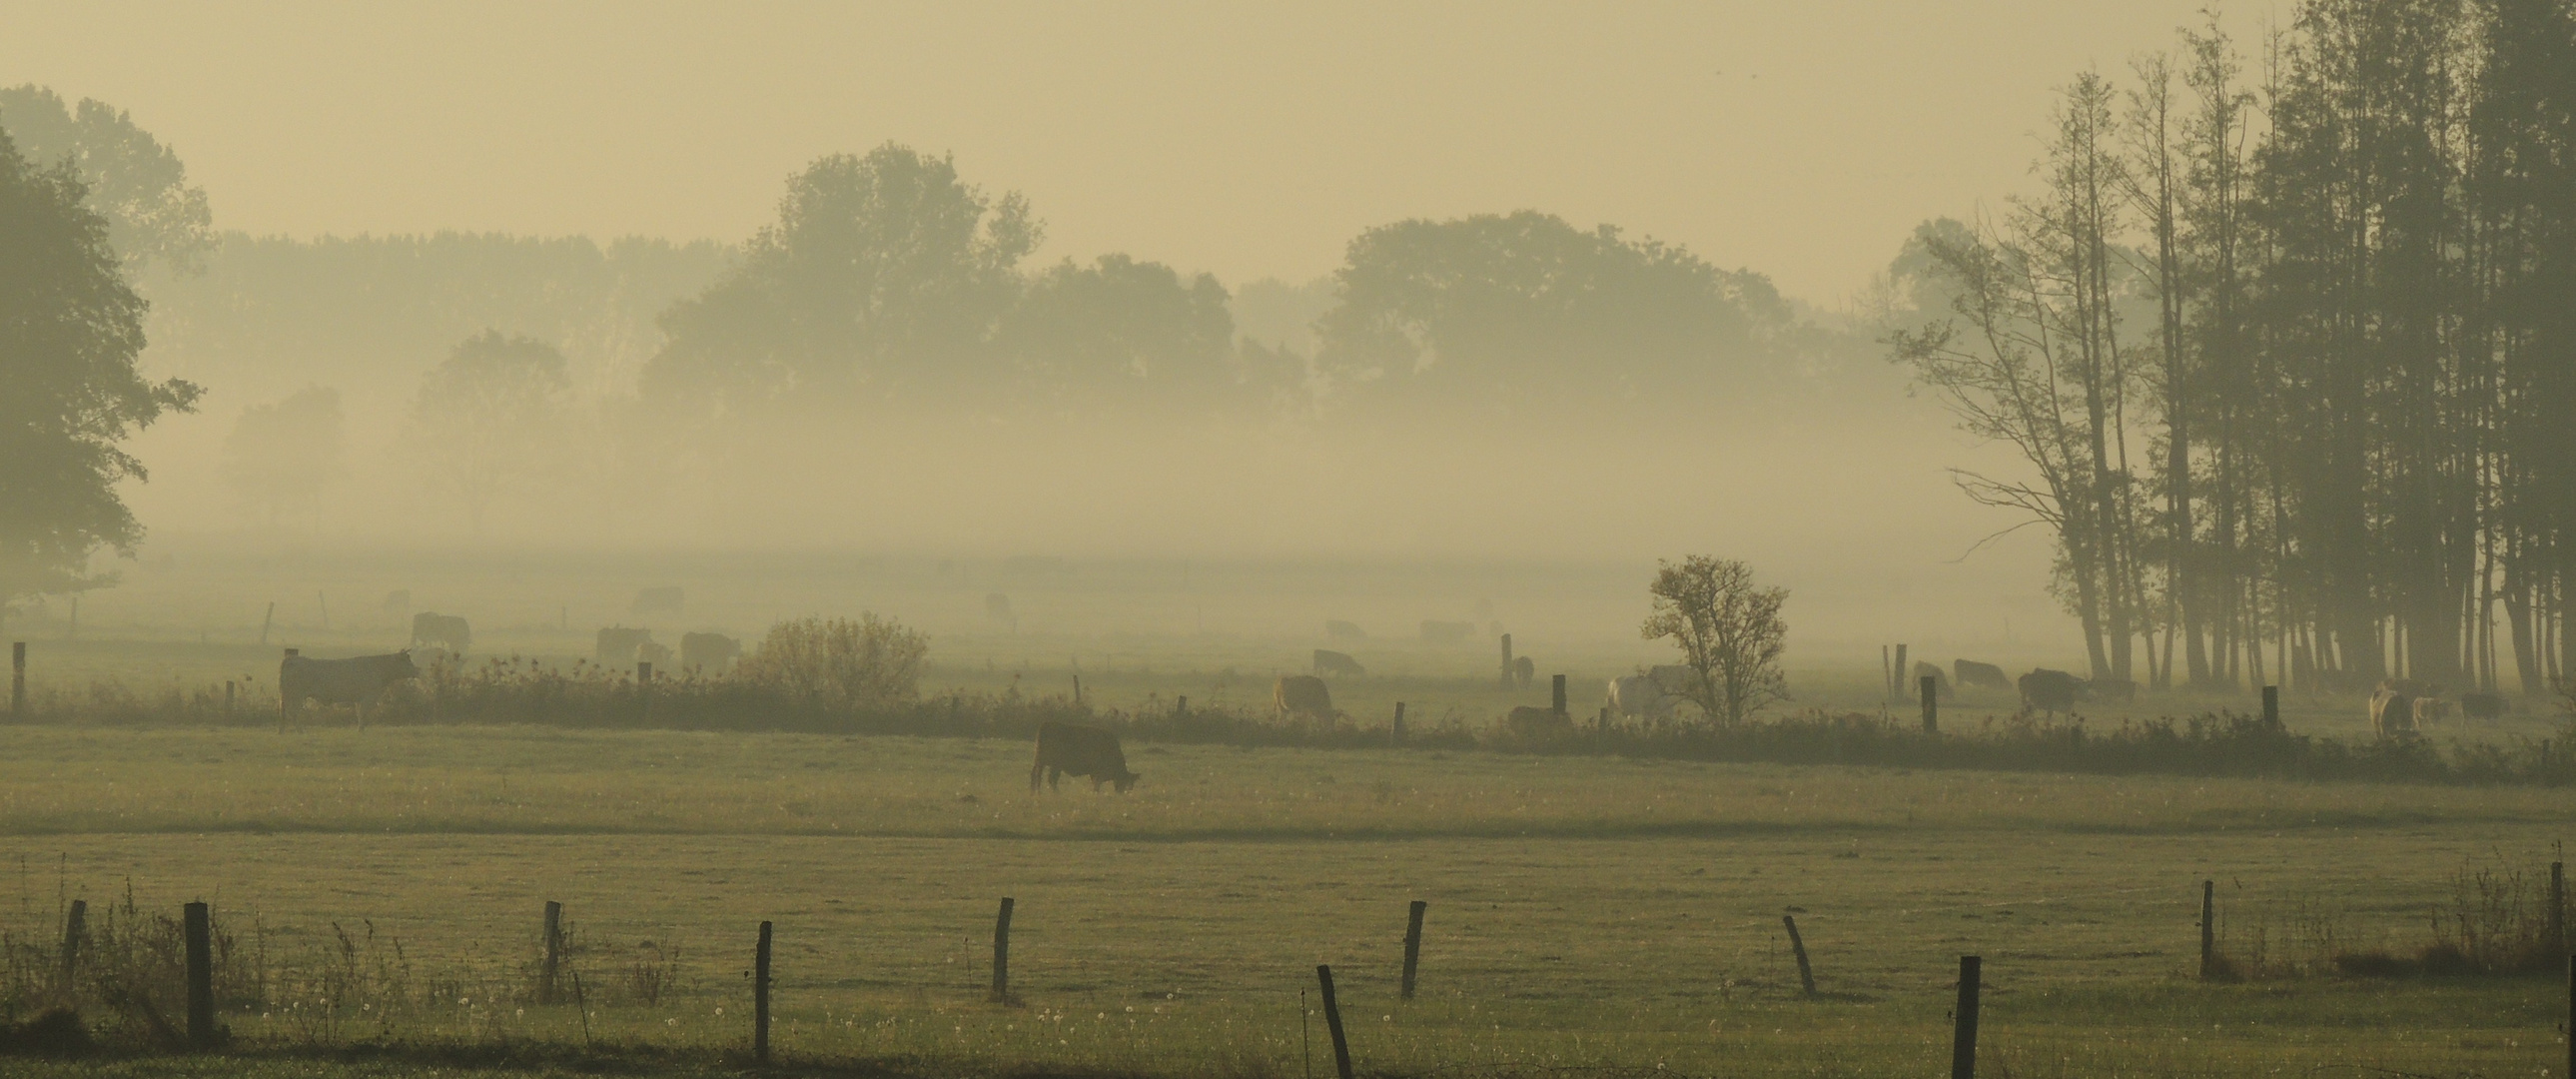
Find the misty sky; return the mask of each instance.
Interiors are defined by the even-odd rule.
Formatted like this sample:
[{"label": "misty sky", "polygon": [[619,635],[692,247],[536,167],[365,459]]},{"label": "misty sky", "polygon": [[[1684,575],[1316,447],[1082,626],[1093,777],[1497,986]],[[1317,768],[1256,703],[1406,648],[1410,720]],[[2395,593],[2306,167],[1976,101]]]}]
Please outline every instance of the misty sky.
[{"label": "misty sky", "polygon": [[[446,229],[740,239],[771,217],[785,176],[816,155],[895,141],[954,154],[971,181],[1027,192],[1049,227],[1043,260],[1121,250],[1237,281],[1328,273],[1353,233],[1390,220],[1532,207],[1685,243],[1717,263],[1768,271],[1787,292],[1831,306],[1864,284],[1914,223],[2020,191],[2052,86],[2088,64],[2123,76],[2134,52],[2167,46],[2206,0],[1622,4],[961,5],[529,3],[179,5],[9,2],[0,18],[0,79],[113,102],[177,149],[213,200],[218,227],[301,236]],[[2283,4],[2252,0],[2227,6],[2229,28],[2251,44]]]}]

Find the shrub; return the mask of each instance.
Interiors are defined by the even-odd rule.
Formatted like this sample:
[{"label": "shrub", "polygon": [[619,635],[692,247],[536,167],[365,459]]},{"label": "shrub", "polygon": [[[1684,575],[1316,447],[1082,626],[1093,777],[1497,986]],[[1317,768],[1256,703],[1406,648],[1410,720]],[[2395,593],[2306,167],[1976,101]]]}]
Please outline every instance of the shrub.
[{"label": "shrub", "polygon": [[808,618],[775,624],[754,653],[738,662],[734,679],[779,693],[791,706],[807,709],[860,710],[907,703],[916,698],[921,670],[928,651],[927,635],[865,612],[859,620]]}]

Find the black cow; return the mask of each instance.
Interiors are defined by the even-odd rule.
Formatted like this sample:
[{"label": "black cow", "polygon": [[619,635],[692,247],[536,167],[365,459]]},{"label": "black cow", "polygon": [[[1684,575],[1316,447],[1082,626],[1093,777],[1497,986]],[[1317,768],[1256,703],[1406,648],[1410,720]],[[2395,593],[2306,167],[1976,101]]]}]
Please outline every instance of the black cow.
[{"label": "black cow", "polygon": [[1312,656],[1314,673],[1318,676],[1361,677],[1365,675],[1365,668],[1348,654],[1334,650],[1314,649]]},{"label": "black cow", "polygon": [[460,616],[450,616],[427,612],[414,614],[411,641],[413,645],[435,644],[453,653],[462,654],[467,651],[471,640],[470,627],[466,619]]},{"label": "black cow", "polygon": [[2072,710],[2085,683],[2066,672],[2044,669],[2036,669],[2018,679],[2018,687],[2025,710],[2040,710],[2052,713]]},{"label": "black cow", "polygon": [[417,678],[420,672],[408,652],[332,660],[290,655],[282,660],[279,681],[282,724],[308,699],[323,705],[350,704],[355,710],[360,728],[364,726],[366,708],[375,704],[394,683]]},{"label": "black cow", "polygon": [[741,653],[741,644],[737,639],[723,634],[691,632],[683,635],[679,652],[680,663],[685,668],[695,668],[710,671],[720,670],[738,658]]},{"label": "black cow", "polygon": [[1106,730],[1047,720],[1038,731],[1035,760],[1030,773],[1030,790],[1034,794],[1043,778],[1049,789],[1056,789],[1063,774],[1092,778],[1096,792],[1104,783],[1114,783],[1118,792],[1127,793],[1141,777],[1127,769],[1117,737]]}]

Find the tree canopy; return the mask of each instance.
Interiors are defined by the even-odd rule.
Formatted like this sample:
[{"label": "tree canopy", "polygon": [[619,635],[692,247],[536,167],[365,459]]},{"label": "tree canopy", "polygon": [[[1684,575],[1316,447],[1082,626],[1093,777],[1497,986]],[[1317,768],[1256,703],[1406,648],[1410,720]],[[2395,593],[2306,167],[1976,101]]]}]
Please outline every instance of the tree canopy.
[{"label": "tree canopy", "polygon": [[40,167],[69,161],[86,186],[88,204],[108,219],[110,243],[128,264],[139,267],[155,260],[179,269],[194,269],[214,243],[208,199],[202,188],[188,185],[185,168],[177,154],[134,123],[127,112],[88,98],[69,108],[50,88],[29,84],[0,90],[0,126],[17,140],[21,154]]},{"label": "tree canopy", "polygon": [[131,556],[144,531],[114,489],[123,479],[146,479],[146,468],[119,444],[169,410],[189,411],[202,391],[184,380],[147,380],[136,365],[145,342],[142,321],[146,305],[127,283],[109,239],[109,222],[86,203],[87,187],[70,163],[43,168],[30,164],[6,131],[0,131],[0,388],[0,528],[0,607],[29,596],[80,590],[103,582],[87,569],[93,553],[104,547]]}]

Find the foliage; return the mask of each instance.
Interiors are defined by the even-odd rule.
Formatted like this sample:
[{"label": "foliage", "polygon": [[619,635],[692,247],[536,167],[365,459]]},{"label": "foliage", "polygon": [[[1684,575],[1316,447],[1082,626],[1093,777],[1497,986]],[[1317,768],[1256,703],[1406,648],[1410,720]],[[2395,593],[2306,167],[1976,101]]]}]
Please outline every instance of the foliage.
[{"label": "foliage", "polygon": [[69,165],[38,169],[0,131],[0,388],[0,509],[0,615],[22,597],[95,587],[108,579],[88,573],[89,558],[102,546],[130,556],[144,532],[114,488],[122,481],[147,479],[144,465],[118,445],[168,411],[190,411],[202,391],[178,379],[149,382],[137,368],[145,303],[128,287],[107,237],[107,221],[84,204],[85,186]]},{"label": "foliage", "polygon": [[539,475],[568,439],[570,381],[566,359],[554,346],[522,336],[505,337],[493,329],[459,342],[447,359],[425,375],[411,409],[408,447],[436,481],[464,504],[472,529],[479,534],[494,502]]},{"label": "foliage", "polygon": [[1018,292],[1014,268],[1038,242],[1041,229],[1016,191],[994,200],[960,179],[953,163],[890,142],[864,155],[835,154],[818,159],[790,180],[775,224],[765,227],[745,246],[740,262],[700,295],[674,304],[661,318],[668,342],[644,370],[644,393],[668,406],[759,413],[790,402],[833,403],[897,387],[948,390],[972,387],[988,374],[992,334]]},{"label": "foliage", "polygon": [[1112,253],[1085,267],[1066,261],[1035,276],[1000,326],[1000,339],[1022,391],[1053,397],[1084,391],[1134,397],[1136,389],[1198,394],[1230,384],[1233,328],[1226,290],[1211,275],[1201,274],[1186,283],[1169,267]]},{"label": "foliage", "polygon": [[736,664],[734,679],[781,695],[792,707],[815,710],[868,710],[903,704],[915,699],[922,666],[928,654],[927,636],[869,612],[856,619],[811,617],[774,624],[756,649]]},{"label": "foliage", "polygon": [[1697,676],[1691,697],[1711,719],[1729,726],[1740,724],[1771,702],[1788,699],[1785,676],[1780,668],[1787,628],[1779,613],[1788,597],[1785,588],[1758,588],[1746,563],[1694,555],[1677,565],[1664,561],[1649,588],[1653,612],[1640,628],[1645,639],[1672,638],[1683,651],[1684,662]]},{"label": "foliage", "polygon": [[222,469],[225,480],[264,523],[275,528],[283,518],[318,513],[322,492],[345,476],[346,436],[339,392],[329,386],[311,386],[274,403],[246,407],[223,445]]},{"label": "foliage", "polygon": [[181,270],[194,270],[214,243],[209,205],[204,190],[187,184],[184,165],[173,151],[134,124],[127,112],[89,98],[70,109],[50,88],[29,84],[0,90],[0,128],[16,139],[21,153],[40,167],[69,162],[87,188],[86,203],[108,220],[109,243],[132,268],[157,261]]}]

